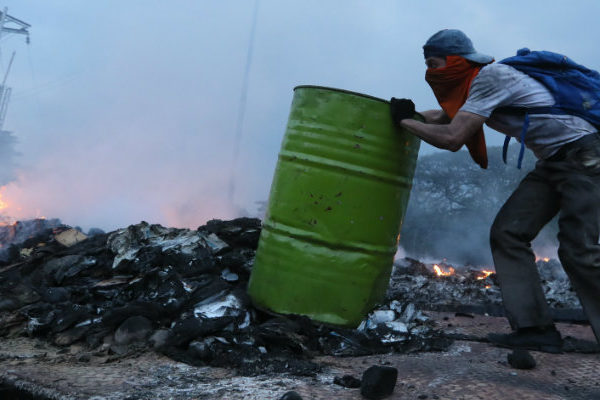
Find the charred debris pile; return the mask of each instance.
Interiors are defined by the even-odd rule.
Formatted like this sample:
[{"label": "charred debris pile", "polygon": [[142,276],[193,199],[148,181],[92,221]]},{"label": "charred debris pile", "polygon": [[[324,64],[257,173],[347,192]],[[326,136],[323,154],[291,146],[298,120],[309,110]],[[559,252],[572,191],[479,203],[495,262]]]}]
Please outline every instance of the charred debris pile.
[{"label": "charred debris pile", "polygon": [[37,337],[58,346],[78,348],[77,360],[85,362],[95,357],[111,360],[152,349],[176,360],[195,365],[206,365],[236,368],[241,374],[250,375],[271,372],[287,372],[300,375],[312,375],[321,368],[311,360],[316,355],[354,356],[390,352],[445,350],[451,342],[435,331],[433,321],[418,310],[410,300],[389,300],[372,314],[356,329],[333,328],[311,323],[307,318],[295,316],[273,316],[253,308],[245,292],[261,230],[260,219],[240,218],[229,221],[213,220],[195,230],[170,228],[144,222],[108,233],[97,230],[84,234],[80,230],[61,225],[59,220],[33,220],[0,227],[0,337],[15,336]]},{"label": "charred debris pile", "polygon": [[[426,264],[410,258],[396,260],[387,296],[404,304],[408,303],[416,305],[420,309],[429,310],[476,313],[497,316],[504,316],[500,289],[493,269],[468,266],[453,266],[444,262],[437,264]],[[547,258],[536,261],[543,290],[555,321],[582,322],[586,320],[577,297],[560,263],[556,260]]]}]

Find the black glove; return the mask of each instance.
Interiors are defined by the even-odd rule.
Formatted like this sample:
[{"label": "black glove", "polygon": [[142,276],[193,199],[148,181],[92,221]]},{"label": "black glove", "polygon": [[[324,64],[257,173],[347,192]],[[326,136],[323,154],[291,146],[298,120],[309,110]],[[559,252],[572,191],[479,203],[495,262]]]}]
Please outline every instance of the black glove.
[{"label": "black glove", "polygon": [[412,100],[408,99],[399,99],[392,97],[390,101],[390,106],[392,118],[395,123],[399,124],[401,120],[409,118],[413,118],[416,112],[415,110],[415,106]]}]

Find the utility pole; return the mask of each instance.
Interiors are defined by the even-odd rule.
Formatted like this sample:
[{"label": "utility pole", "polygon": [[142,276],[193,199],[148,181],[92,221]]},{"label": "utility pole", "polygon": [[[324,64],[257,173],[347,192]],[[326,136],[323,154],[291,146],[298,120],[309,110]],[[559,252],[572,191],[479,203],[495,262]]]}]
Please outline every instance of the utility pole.
[{"label": "utility pole", "polygon": [[[6,6],[0,14],[0,40],[8,34],[20,34],[26,36],[26,43],[29,44],[29,31],[30,25],[27,23],[11,16],[7,14],[7,9]],[[0,89],[0,132],[2,131],[5,119],[7,109],[11,94],[11,88],[6,86],[6,82],[15,56],[15,52],[13,52],[3,80]]]}]

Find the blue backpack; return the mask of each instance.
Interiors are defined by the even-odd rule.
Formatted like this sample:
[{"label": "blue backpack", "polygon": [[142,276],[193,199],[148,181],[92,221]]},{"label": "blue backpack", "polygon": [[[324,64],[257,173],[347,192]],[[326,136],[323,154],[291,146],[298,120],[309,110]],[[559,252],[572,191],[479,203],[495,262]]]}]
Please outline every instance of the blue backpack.
[{"label": "blue backpack", "polygon": [[[524,124],[520,135],[521,145],[518,161],[518,168],[521,168],[525,145],[525,138],[529,124],[529,114],[566,114],[580,117],[600,129],[600,75],[597,71],[589,69],[575,62],[563,55],[546,51],[531,51],[527,48],[519,49],[516,56],[507,58],[499,62],[513,67],[537,80],[547,88],[555,99],[555,105],[548,107],[535,107],[531,108],[517,107],[502,107],[497,110],[524,115]],[[506,164],[507,150],[511,137],[507,136],[504,143],[503,152],[503,160]]]}]

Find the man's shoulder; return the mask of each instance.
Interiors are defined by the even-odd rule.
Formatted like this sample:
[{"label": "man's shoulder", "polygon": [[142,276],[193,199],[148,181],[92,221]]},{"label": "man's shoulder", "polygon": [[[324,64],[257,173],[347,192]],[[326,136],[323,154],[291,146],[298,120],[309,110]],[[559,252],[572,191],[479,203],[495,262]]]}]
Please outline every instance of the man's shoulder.
[{"label": "man's shoulder", "polygon": [[481,68],[480,72],[477,76],[476,79],[488,81],[488,83],[500,83],[505,84],[511,82],[515,82],[527,77],[527,75],[508,65],[499,63],[492,63]]}]

